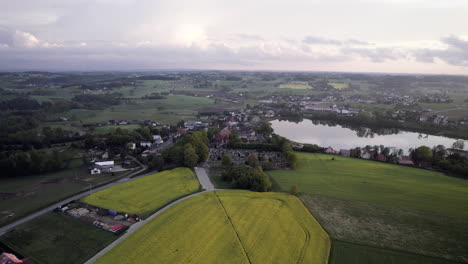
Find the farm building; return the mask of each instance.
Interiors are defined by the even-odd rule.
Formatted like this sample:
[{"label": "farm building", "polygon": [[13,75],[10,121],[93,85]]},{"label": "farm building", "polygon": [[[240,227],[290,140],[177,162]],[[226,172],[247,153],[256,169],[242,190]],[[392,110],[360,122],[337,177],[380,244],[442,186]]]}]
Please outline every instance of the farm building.
[{"label": "farm building", "polygon": [[398,164],[405,165],[414,165],[413,161],[412,161],[411,157],[407,156],[401,156],[398,161]]},{"label": "farm building", "polygon": [[101,174],[101,170],[98,168],[97,167],[93,167],[90,171],[90,174],[93,175],[97,174]]},{"label": "farm building", "polygon": [[101,172],[105,172],[112,171],[112,170],[114,166],[114,161],[104,161],[100,162],[95,162],[95,167],[101,170]]},{"label": "farm building", "polygon": [[142,141],[138,144],[142,147],[151,147],[152,143],[148,141]]},{"label": "farm building", "polygon": [[361,158],[364,159],[370,159],[371,158],[371,154],[367,152],[365,152],[361,154]]}]

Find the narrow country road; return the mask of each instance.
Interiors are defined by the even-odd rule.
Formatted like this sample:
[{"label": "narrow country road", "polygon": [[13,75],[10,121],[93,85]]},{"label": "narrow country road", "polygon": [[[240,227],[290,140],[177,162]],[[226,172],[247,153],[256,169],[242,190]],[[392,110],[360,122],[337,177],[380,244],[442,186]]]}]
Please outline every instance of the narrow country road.
[{"label": "narrow country road", "polygon": [[161,209],[156,212],[146,219],[134,224],[123,234],[116,240],[112,243],[103,249],[85,263],[85,264],[89,264],[93,263],[102,256],[112,249],[129,236],[134,233],[143,226],[150,221],[175,205],[185,200],[197,195],[211,191],[220,190],[222,189],[215,189],[209,178],[205,169],[201,167],[195,167],[194,169],[197,177],[204,191],[192,194],[181,198],[168,204]]},{"label": "narrow country road", "polygon": [[[70,202],[74,200],[77,200],[91,194],[116,185],[120,184],[129,180],[134,176],[140,174],[148,168],[137,160],[131,156],[142,168],[140,170],[136,171],[128,176],[124,178],[119,180],[97,188],[78,194],[66,199],[51,205],[41,210],[31,214],[16,221],[0,228],[0,236],[11,230],[17,226],[22,224],[44,214],[48,212],[52,211],[59,206]],[[138,178],[154,173],[155,172],[151,172],[137,177]]]}]

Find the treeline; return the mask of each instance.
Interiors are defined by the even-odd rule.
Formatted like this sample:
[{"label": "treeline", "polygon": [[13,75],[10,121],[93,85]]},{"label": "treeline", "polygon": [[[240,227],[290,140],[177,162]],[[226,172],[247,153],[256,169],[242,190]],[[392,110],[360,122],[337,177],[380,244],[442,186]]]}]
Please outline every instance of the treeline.
[{"label": "treeline", "polygon": [[[411,151],[410,155],[412,159],[415,164],[421,167],[431,167],[435,169],[442,170],[449,173],[455,174],[455,176],[459,176],[468,177],[468,158],[456,152],[448,151],[443,145],[439,145],[432,148],[432,149],[426,146],[422,146],[415,149]],[[459,149],[463,149],[463,146]]]},{"label": "treeline", "polygon": [[29,175],[44,173],[58,170],[64,168],[64,163],[58,151],[54,150],[50,153],[34,149],[30,151],[4,152],[0,153],[0,168],[1,172],[0,177],[5,178],[10,178]]},{"label": "treeline", "polygon": [[115,93],[112,93],[108,94],[103,94],[95,95],[87,94],[77,95],[72,98],[72,101],[78,103],[77,108],[94,109],[102,109],[110,106],[119,104],[119,100],[120,94]]}]

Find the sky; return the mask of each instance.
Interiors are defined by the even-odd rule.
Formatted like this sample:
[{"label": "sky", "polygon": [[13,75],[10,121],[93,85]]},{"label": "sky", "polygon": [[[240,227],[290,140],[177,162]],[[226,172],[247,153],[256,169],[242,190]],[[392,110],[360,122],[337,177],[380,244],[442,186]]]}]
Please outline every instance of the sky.
[{"label": "sky", "polygon": [[109,70],[116,71],[175,69],[260,70],[413,73],[440,74],[468,74],[468,0],[245,0],[54,0],[0,0],[0,70],[17,70],[82,71]]}]

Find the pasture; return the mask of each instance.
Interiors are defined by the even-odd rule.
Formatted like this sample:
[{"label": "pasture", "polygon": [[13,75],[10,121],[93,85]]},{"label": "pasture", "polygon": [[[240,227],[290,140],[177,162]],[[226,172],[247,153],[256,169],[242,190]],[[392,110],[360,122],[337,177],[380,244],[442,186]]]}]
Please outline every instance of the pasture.
[{"label": "pasture", "polygon": [[468,182],[461,179],[449,177],[437,172],[372,161],[320,154],[297,153],[299,161],[297,170],[281,170],[268,172],[282,190],[289,190],[292,185],[297,184],[300,188],[300,192],[375,203],[385,205],[402,207],[456,216],[468,217]]},{"label": "pasture", "polygon": [[145,218],[167,204],[181,197],[196,192],[201,188],[194,172],[187,168],[177,168],[175,169],[161,172],[146,176],[123,183],[92,194],[82,199],[82,202],[107,209],[111,209],[127,213],[136,214],[143,218]]},{"label": "pasture", "polygon": [[117,238],[114,234],[77,221],[67,216],[56,213],[50,212],[25,223],[17,227],[0,238],[0,241],[16,251],[32,259],[34,263],[62,263],[79,264],[83,263]]},{"label": "pasture", "polygon": [[105,263],[144,263],[156,260],[161,263],[294,263],[327,263],[329,254],[330,241],[326,233],[296,197],[280,193],[260,193],[245,191],[235,190],[209,192],[193,197],[174,206],[151,221],[119,244],[96,262],[100,264]]}]

